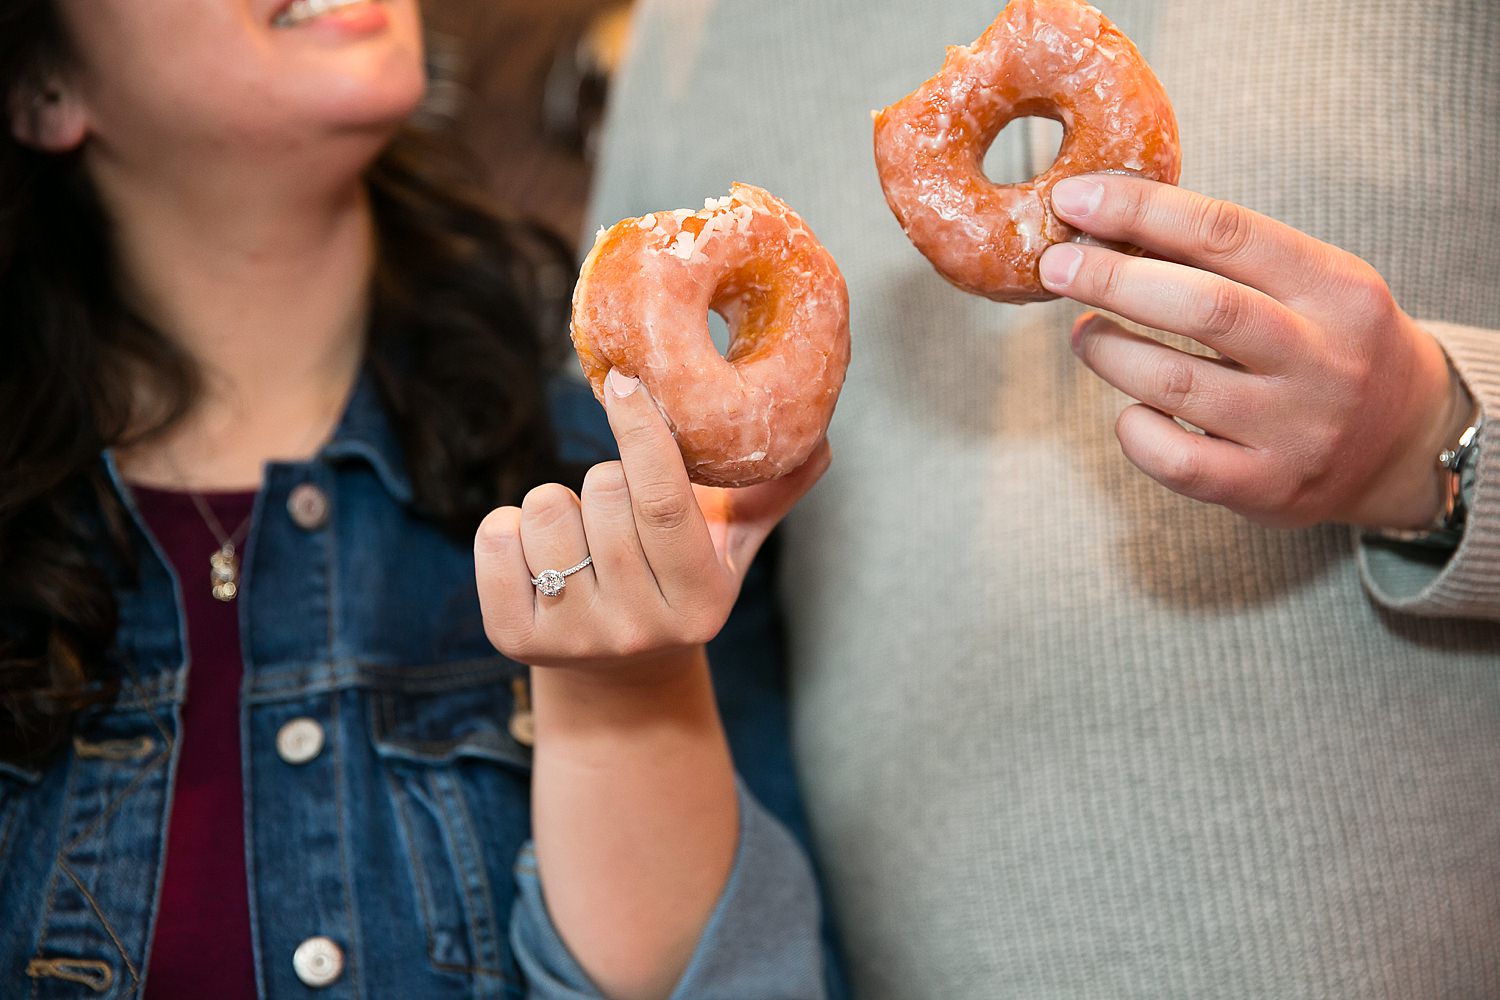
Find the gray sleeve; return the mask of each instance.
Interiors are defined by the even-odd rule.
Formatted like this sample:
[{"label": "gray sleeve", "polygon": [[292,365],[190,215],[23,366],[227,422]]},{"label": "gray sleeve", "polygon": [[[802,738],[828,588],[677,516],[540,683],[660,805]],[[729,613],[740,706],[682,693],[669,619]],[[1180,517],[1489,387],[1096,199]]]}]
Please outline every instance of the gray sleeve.
[{"label": "gray sleeve", "polygon": [[1500,620],[1500,423],[1500,331],[1438,322],[1423,322],[1423,326],[1438,339],[1490,423],[1480,445],[1476,480],[1462,540],[1454,552],[1435,552],[1418,547],[1360,541],[1359,562],[1366,586],[1378,602],[1393,610],[1423,616]]},{"label": "gray sleeve", "polygon": [[[818,894],[810,863],[793,836],[740,785],[740,838],[729,880],[671,1000],[825,1000]],[[511,919],[511,942],[527,981],[528,1000],[601,1000],[602,996],[569,952],[548,915],[532,848],[526,845],[516,867],[519,895]]]}]

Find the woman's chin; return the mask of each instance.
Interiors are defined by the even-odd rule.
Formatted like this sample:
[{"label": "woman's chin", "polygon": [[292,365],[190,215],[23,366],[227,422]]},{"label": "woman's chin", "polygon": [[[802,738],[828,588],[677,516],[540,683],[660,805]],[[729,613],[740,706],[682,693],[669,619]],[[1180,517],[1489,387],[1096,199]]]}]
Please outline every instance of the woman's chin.
[{"label": "woman's chin", "polygon": [[283,107],[301,107],[313,116],[333,126],[361,126],[403,121],[419,107],[425,94],[426,80],[420,48],[390,46],[379,52],[348,52],[343,59],[323,61],[314,71],[286,75],[286,80],[297,79],[296,94],[287,94]]},{"label": "woman's chin", "polygon": [[424,88],[419,85],[413,88],[396,90],[388,87],[379,92],[364,90],[343,100],[338,99],[338,95],[331,95],[314,110],[319,124],[327,126],[330,131],[396,129],[420,108],[424,95]]}]

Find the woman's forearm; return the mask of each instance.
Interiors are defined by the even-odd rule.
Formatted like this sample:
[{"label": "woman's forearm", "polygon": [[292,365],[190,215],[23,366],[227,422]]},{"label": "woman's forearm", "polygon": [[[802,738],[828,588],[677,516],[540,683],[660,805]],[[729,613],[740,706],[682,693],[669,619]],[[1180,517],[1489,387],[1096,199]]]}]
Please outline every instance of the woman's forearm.
[{"label": "woman's forearm", "polygon": [[531,671],[537,732],[533,794],[535,846],[548,912],[561,938],[597,987],[612,1000],[666,998],[682,974],[730,875],[738,840],[738,807],[734,772],[716,707],[706,657],[700,646],[627,671],[545,668]]},{"label": "woman's forearm", "polygon": [[[496,508],[480,523],[475,542],[476,582],[488,636],[496,649],[517,662],[532,664],[536,742],[533,827],[539,880],[522,878],[579,969],[607,996],[624,1000],[668,997],[686,970],[733,872],[740,834],[739,793],[702,645],[722,631],[756,551],[776,524],[829,466],[825,442],[799,471],[730,493],[692,485],[677,440],[645,386],[634,377],[611,369],[602,399],[621,459],[591,468],[579,494],[553,483],[535,487],[518,506]],[[774,851],[792,875],[788,901],[812,887],[799,852]],[[540,573],[572,566],[564,586],[542,585]],[[797,953],[796,942],[773,945],[773,962]],[[775,891],[780,883],[756,877],[756,886]],[[538,915],[527,910],[517,925],[524,930]]]}]

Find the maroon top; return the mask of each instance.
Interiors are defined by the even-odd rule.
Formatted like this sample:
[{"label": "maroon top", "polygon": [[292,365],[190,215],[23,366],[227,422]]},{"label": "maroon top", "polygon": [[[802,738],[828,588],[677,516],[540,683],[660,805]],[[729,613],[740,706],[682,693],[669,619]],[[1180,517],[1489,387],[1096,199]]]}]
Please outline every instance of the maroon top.
[{"label": "maroon top", "polygon": [[[187,696],[182,708],[178,753],[159,910],[149,956],[145,1000],[157,1000],[210,995],[219,1000],[254,1000],[256,994],[246,870],[240,735],[240,689],[243,672],[237,602],[219,602],[211,593],[210,558],[220,544],[188,494],[133,487],[139,510],[178,576],[181,588],[188,648]],[[203,494],[227,535],[234,536],[251,512],[255,493]]]}]

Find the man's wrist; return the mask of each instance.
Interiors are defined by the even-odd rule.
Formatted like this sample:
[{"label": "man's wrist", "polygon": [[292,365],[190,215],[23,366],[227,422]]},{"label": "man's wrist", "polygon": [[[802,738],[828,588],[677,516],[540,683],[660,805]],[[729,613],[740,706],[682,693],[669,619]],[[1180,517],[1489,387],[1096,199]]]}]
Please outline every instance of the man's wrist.
[{"label": "man's wrist", "polygon": [[1456,547],[1465,525],[1483,424],[1483,414],[1455,371],[1450,368],[1453,388],[1446,421],[1447,432],[1442,444],[1435,449],[1428,466],[1435,500],[1431,505],[1432,513],[1420,526],[1371,528],[1367,536],[1383,540],[1448,548]]}]

